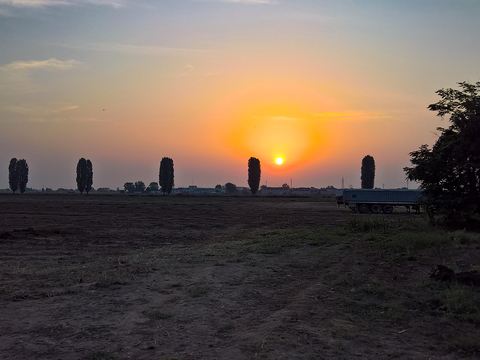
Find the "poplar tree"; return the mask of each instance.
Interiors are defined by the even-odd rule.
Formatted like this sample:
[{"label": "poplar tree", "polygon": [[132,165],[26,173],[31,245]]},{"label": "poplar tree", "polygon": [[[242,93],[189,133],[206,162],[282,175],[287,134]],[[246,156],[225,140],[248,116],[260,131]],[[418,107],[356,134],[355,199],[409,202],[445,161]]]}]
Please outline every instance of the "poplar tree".
[{"label": "poplar tree", "polygon": [[167,157],[163,157],[160,164],[159,179],[159,184],[163,193],[170,194],[173,188],[174,184],[174,173],[173,160]]},{"label": "poplar tree", "polygon": [[255,195],[258,191],[260,182],[261,174],[261,168],[259,159],[255,158],[256,157],[251,157],[248,161],[248,184],[253,195]]},{"label": "poplar tree", "polygon": [[18,181],[17,162],[18,162],[16,158],[12,158],[9,165],[9,186],[13,193],[15,193],[18,188]]},{"label": "poplar tree", "polygon": [[369,155],[368,155],[363,158],[362,162],[361,173],[361,188],[364,189],[373,189],[374,187],[375,169],[375,162],[373,157]]},{"label": "poplar tree", "polygon": [[25,192],[27,183],[28,183],[28,174],[29,168],[27,163],[25,159],[22,159],[17,162],[16,171],[17,169],[18,183],[18,187],[20,191],[23,194]]},{"label": "poplar tree", "polygon": [[93,182],[93,170],[92,163],[88,158],[86,161],[86,177],[85,190],[87,195],[92,188]]},{"label": "poplar tree", "polygon": [[77,164],[76,173],[76,177],[77,187],[81,194],[82,194],[85,189],[86,179],[86,159],[84,158],[80,158]]}]

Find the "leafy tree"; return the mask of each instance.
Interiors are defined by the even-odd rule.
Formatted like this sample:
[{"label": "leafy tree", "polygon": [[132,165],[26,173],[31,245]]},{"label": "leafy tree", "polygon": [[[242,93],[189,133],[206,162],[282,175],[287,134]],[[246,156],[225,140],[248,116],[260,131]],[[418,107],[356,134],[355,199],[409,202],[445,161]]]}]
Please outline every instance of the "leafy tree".
[{"label": "leafy tree", "polygon": [[237,191],[236,185],[232,183],[229,182],[225,184],[225,192],[228,194],[235,194]]},{"label": "leafy tree", "polygon": [[368,155],[363,158],[362,162],[361,173],[361,188],[364,189],[373,189],[374,187],[375,169],[375,162],[373,157],[369,155]]},{"label": "leafy tree", "polygon": [[9,186],[13,193],[18,189],[18,179],[17,164],[18,162],[16,158],[12,158],[9,165]]},{"label": "leafy tree", "polygon": [[222,185],[218,184],[215,186],[215,189],[222,189]]},{"label": "leafy tree", "polygon": [[137,192],[142,192],[142,194],[145,190],[145,185],[143,181],[137,181],[136,183],[135,181],[134,187],[134,191]]},{"label": "leafy tree", "polygon": [[285,189],[290,189],[290,187],[287,183],[283,183],[285,184],[282,184],[282,188]]},{"label": "leafy tree", "polygon": [[93,182],[93,169],[91,161],[88,158],[86,161],[86,175],[85,190],[87,194],[89,193],[92,188]]},{"label": "leafy tree", "polygon": [[76,177],[77,187],[81,194],[84,190],[88,194],[92,188],[93,182],[93,170],[91,161],[84,158],[80,158],[77,164]]},{"label": "leafy tree", "polygon": [[150,191],[157,191],[159,190],[159,186],[157,182],[151,182],[149,185]]},{"label": "leafy tree", "polygon": [[124,188],[125,192],[129,193],[133,193],[135,190],[135,186],[133,182],[127,182],[124,184]]},{"label": "leafy tree", "polygon": [[248,161],[248,184],[253,195],[255,195],[258,191],[260,182],[261,172],[260,160],[254,157],[251,157]]},{"label": "leafy tree", "polygon": [[480,218],[480,82],[473,84],[466,82],[459,82],[459,90],[450,88],[438,90],[436,93],[442,98],[438,102],[428,106],[429,110],[436,111],[438,116],[443,118],[448,114],[451,125],[447,128],[438,128],[440,135],[437,141],[431,149],[427,145],[423,145],[416,151],[410,153],[412,166],[404,168],[408,179],[412,181],[418,181],[423,190],[424,204],[428,205],[429,210],[436,210],[444,214],[448,225],[464,220]]},{"label": "leafy tree", "polygon": [[27,183],[28,183],[28,176],[29,168],[27,163],[25,159],[22,159],[17,162],[16,171],[17,169],[18,183],[18,187],[20,191],[23,194],[25,192]]},{"label": "leafy tree", "polygon": [[80,158],[77,164],[76,173],[76,177],[77,187],[81,194],[85,189],[86,182],[87,176],[87,172],[86,159],[84,158]]},{"label": "leafy tree", "polygon": [[174,185],[174,173],[173,160],[167,157],[163,157],[160,164],[159,178],[159,182],[161,189],[164,194],[170,194]]}]

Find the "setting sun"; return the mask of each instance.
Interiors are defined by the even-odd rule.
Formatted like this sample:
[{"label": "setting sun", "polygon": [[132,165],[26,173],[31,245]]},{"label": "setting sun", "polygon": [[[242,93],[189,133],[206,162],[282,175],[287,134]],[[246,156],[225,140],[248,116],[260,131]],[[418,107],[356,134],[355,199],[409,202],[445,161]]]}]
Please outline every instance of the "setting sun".
[{"label": "setting sun", "polygon": [[281,165],[283,163],[283,159],[281,158],[277,158],[275,161],[277,165]]}]

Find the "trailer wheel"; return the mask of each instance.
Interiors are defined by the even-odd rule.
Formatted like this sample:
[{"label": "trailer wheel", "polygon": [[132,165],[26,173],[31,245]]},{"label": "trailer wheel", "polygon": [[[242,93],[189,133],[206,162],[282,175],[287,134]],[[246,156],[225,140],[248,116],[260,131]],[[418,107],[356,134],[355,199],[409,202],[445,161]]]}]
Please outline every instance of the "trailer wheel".
[{"label": "trailer wheel", "polygon": [[358,210],[361,213],[367,213],[369,212],[369,208],[368,205],[364,204],[360,204],[362,205],[359,205]]},{"label": "trailer wheel", "polygon": [[381,212],[382,208],[380,205],[376,204],[375,204],[371,206],[370,209],[372,213],[377,214]]},{"label": "trailer wheel", "polygon": [[394,207],[391,205],[386,205],[383,207],[383,211],[385,214],[389,214],[393,213]]}]

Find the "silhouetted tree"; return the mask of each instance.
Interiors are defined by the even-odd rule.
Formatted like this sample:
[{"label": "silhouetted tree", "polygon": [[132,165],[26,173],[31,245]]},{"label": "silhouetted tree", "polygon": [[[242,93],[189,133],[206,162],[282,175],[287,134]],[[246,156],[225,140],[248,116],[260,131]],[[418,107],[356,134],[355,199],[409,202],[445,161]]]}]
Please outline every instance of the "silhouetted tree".
[{"label": "silhouetted tree", "polygon": [[135,186],[133,182],[127,182],[124,184],[124,188],[125,192],[132,193],[135,191]]},{"label": "silhouetted tree", "polygon": [[18,175],[18,187],[20,191],[23,194],[25,192],[27,183],[28,183],[28,176],[29,168],[27,163],[25,159],[22,159],[17,162],[17,170],[16,168]]},{"label": "silhouetted tree", "polygon": [[18,179],[17,164],[18,162],[16,158],[12,158],[9,165],[9,186],[13,193],[15,193],[18,188]]},{"label": "silhouetted tree", "polygon": [[157,182],[151,182],[149,185],[150,191],[157,191],[159,190],[159,186]]},{"label": "silhouetted tree", "polygon": [[228,194],[235,194],[237,192],[237,188],[235,184],[229,182],[225,184],[225,192]]},{"label": "silhouetted tree", "polygon": [[164,194],[170,194],[174,186],[174,173],[173,160],[167,157],[163,157],[160,164],[159,178],[159,182],[161,189]]},{"label": "silhouetted tree", "polygon": [[80,158],[77,164],[76,173],[76,177],[77,187],[78,189],[82,194],[85,189],[87,174],[86,159],[84,158]]},{"label": "silhouetted tree", "polygon": [[369,155],[368,155],[363,158],[362,162],[361,173],[361,188],[364,189],[373,189],[374,187],[375,169],[375,162],[373,157]]},{"label": "silhouetted tree", "polygon": [[435,92],[442,98],[438,102],[428,106],[429,110],[436,111],[438,116],[443,117],[449,115],[449,120],[451,124],[448,128],[437,128],[441,133],[433,148],[429,150],[428,145],[422,145],[419,150],[410,153],[413,166],[404,168],[408,179],[420,182],[424,197],[423,202],[428,205],[430,210],[435,210],[444,214],[448,224],[457,224],[461,221],[479,217],[480,212],[480,82],[473,84],[466,82],[459,82],[460,90],[450,89],[442,89]]},{"label": "silhouetted tree", "polygon": [[218,184],[215,186],[215,189],[222,189],[222,185]]},{"label": "silhouetted tree", "polygon": [[134,186],[135,190],[133,191],[138,192],[142,192],[142,194],[145,190],[145,185],[143,181],[137,181]]},{"label": "silhouetted tree", "polygon": [[248,184],[253,195],[255,195],[258,191],[260,182],[261,174],[261,168],[259,159],[255,158],[256,157],[251,157],[248,161]]},{"label": "silhouetted tree", "polygon": [[86,177],[85,190],[87,194],[89,193],[92,188],[93,182],[93,169],[91,161],[88,158],[86,161]]},{"label": "silhouetted tree", "polygon": [[91,161],[84,158],[80,158],[77,164],[76,173],[76,177],[77,187],[81,194],[86,191],[87,195],[92,188],[93,182],[93,169]]}]

